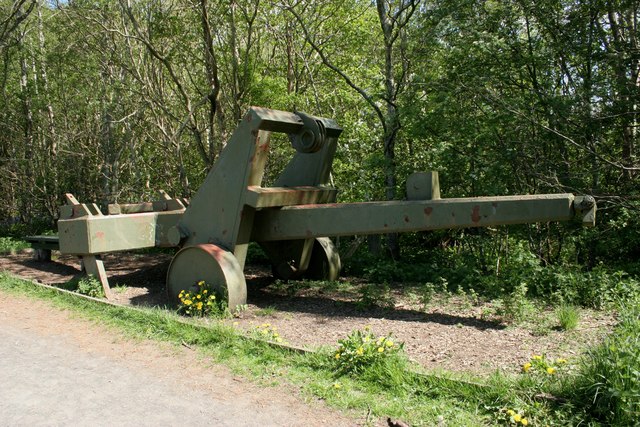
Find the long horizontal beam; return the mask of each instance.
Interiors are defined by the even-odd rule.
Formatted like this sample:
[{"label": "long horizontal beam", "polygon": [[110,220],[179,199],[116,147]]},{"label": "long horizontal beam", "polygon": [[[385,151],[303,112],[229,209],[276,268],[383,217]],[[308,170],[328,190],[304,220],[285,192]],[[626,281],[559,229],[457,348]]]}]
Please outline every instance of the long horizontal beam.
[{"label": "long horizontal beam", "polygon": [[60,244],[60,252],[70,254],[96,254],[109,252],[147,248],[157,246],[173,246],[168,239],[168,233],[171,228],[175,227],[183,214],[183,211],[154,212],[119,215],[89,216],[58,221],[58,229]]},{"label": "long horizontal beam", "polygon": [[576,214],[573,207],[574,199],[573,194],[559,194],[555,195],[538,195],[448,199],[421,201],[400,201],[305,205],[263,210],[256,213],[251,239],[257,241],[267,241],[310,238],[328,236],[360,235],[487,226],[569,220]]}]

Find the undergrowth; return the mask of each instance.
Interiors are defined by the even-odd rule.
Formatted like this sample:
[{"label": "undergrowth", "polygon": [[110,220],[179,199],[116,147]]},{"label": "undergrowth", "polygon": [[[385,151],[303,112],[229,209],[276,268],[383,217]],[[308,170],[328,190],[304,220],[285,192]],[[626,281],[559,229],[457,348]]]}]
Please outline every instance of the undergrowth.
[{"label": "undergrowth", "polygon": [[602,343],[589,351],[582,361],[578,374],[574,380],[564,391],[564,395],[571,398],[591,416],[609,425],[637,425],[640,419],[640,300],[625,306],[621,311],[621,320],[614,332]]},{"label": "undergrowth", "polygon": [[29,243],[19,239],[11,237],[0,237],[0,254],[14,254],[22,250],[26,249],[30,247]]},{"label": "undergrowth", "polygon": [[[601,264],[587,270],[578,265],[563,262],[545,265],[519,240],[509,239],[509,249],[503,253],[479,254],[466,246],[430,249],[409,247],[405,249],[400,260],[395,261],[385,257],[375,257],[364,249],[345,263],[345,274],[361,277],[371,283],[400,288],[409,284],[424,284],[422,295],[426,300],[434,295],[434,291],[455,293],[461,290],[487,300],[495,300],[506,306],[507,317],[518,318],[528,310],[526,299],[539,300],[553,307],[569,305],[597,309],[602,309],[640,297],[640,282],[637,277]],[[493,241],[489,238],[478,241],[477,246],[488,245]],[[367,295],[363,295],[363,300],[367,301]]]}]

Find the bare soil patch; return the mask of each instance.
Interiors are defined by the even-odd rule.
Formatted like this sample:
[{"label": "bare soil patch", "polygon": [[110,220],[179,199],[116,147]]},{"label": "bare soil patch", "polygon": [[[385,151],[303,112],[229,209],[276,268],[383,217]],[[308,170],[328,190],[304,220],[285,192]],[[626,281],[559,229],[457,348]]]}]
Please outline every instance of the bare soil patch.
[{"label": "bare soil patch", "polygon": [[[269,267],[249,265],[245,270],[248,288],[247,308],[228,321],[236,327],[250,332],[261,324],[270,323],[289,344],[310,348],[322,346],[334,346],[351,331],[368,327],[377,335],[392,334],[398,342],[404,342],[406,352],[411,359],[429,369],[441,369],[486,374],[499,369],[514,373],[534,354],[544,354],[548,357],[576,358],[588,347],[601,340],[615,323],[615,317],[602,312],[583,311],[577,330],[567,332],[539,325],[553,321],[553,313],[549,311],[537,312],[531,323],[524,326],[508,326],[485,316],[487,304],[473,306],[454,297],[442,304],[420,304],[406,292],[396,289],[392,293],[392,307],[363,307],[359,304],[356,280],[343,279],[331,289],[282,283],[271,278]],[[116,303],[131,305],[154,306],[167,304],[164,286],[165,275],[171,258],[170,254],[147,254],[117,253],[103,257]],[[61,255],[50,262],[35,262],[29,252],[0,257],[0,269],[22,277],[53,285],[60,285],[81,274],[79,259]]]}]

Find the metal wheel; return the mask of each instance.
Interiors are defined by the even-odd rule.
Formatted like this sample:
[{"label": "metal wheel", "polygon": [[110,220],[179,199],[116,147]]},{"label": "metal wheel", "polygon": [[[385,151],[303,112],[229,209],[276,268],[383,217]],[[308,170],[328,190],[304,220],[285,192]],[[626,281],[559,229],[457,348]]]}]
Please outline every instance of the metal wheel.
[{"label": "metal wheel", "polygon": [[167,290],[170,301],[177,301],[180,290],[189,290],[193,287],[196,287],[198,282],[203,280],[214,287],[219,294],[227,298],[229,309],[233,311],[238,305],[246,304],[247,290],[243,272],[238,262],[232,253],[212,244],[199,244],[181,249],[172,260],[167,275]]},{"label": "metal wheel", "polygon": [[312,253],[308,268],[304,274],[304,277],[313,280],[327,280],[332,281],[338,279],[341,268],[341,261],[337,250],[330,239],[326,237],[316,238],[314,244]]}]

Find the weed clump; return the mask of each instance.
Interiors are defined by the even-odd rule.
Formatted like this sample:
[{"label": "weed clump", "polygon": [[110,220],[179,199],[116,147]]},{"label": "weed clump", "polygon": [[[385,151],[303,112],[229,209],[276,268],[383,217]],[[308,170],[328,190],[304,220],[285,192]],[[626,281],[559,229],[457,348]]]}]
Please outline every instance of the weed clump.
[{"label": "weed clump", "polygon": [[96,298],[100,298],[104,297],[104,291],[100,282],[94,276],[90,275],[82,278],[78,282],[76,291],[81,294]]},{"label": "weed clump", "polygon": [[580,317],[578,310],[574,306],[566,305],[562,305],[556,309],[556,315],[558,322],[559,326],[562,330],[567,331],[572,330],[576,328]]},{"label": "weed clump", "polygon": [[223,317],[227,315],[228,311],[226,302],[216,293],[212,286],[204,281],[199,281],[189,290],[184,290],[180,291],[179,296],[178,313],[196,317],[210,316]]},{"label": "weed clump", "polygon": [[392,364],[404,364],[403,352],[404,344],[394,342],[391,335],[377,337],[370,331],[366,329],[364,331],[356,330],[350,333],[347,337],[338,341],[338,347],[333,355],[333,359],[337,371],[342,374],[361,374],[366,371],[378,368],[387,368]]}]

